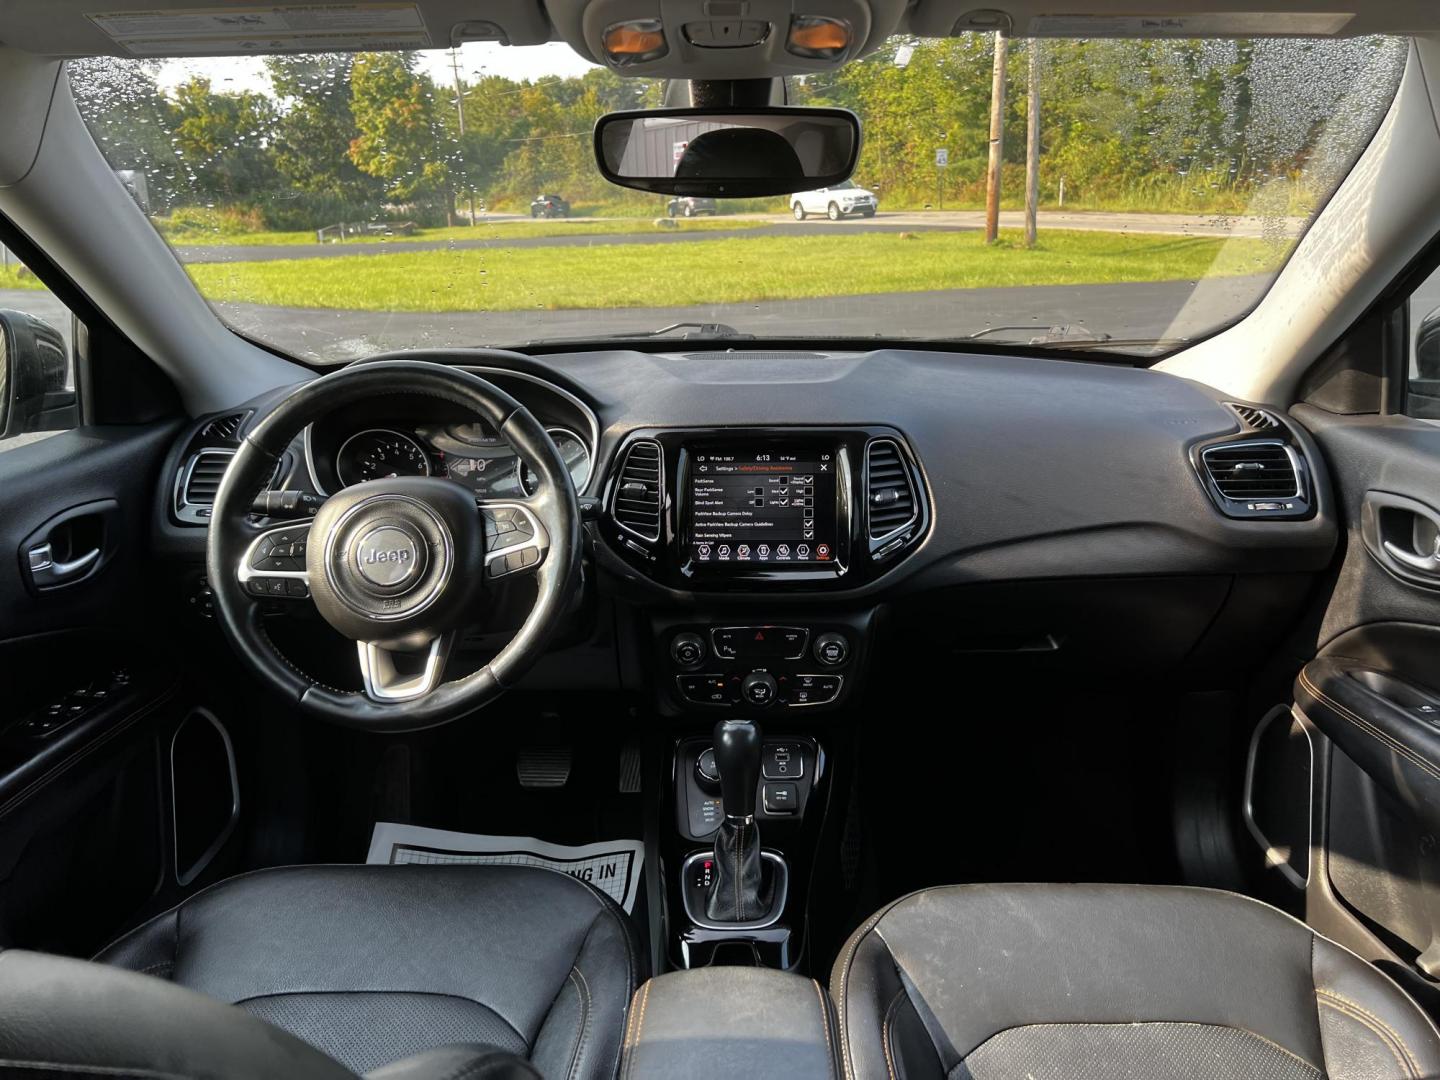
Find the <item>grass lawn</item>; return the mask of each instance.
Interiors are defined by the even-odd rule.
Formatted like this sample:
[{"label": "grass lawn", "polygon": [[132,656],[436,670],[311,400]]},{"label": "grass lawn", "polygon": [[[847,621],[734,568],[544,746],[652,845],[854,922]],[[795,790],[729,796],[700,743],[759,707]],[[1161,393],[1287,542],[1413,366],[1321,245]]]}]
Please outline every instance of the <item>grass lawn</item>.
[{"label": "grass lawn", "polygon": [[[524,221],[482,222],[474,226],[457,226],[414,230],[411,234],[376,235],[346,238],[345,244],[381,244],[411,241],[435,241],[542,237],[556,235],[597,235],[656,232],[652,218],[619,218],[594,221],[571,221],[560,219]],[[178,246],[267,246],[316,245],[315,233],[311,231],[260,231],[254,232],[195,229],[179,230],[165,229],[162,223],[161,230],[171,244]],[[676,220],[677,231],[703,231],[753,228],[766,223],[720,216]]]},{"label": "grass lawn", "polygon": [[194,264],[187,268],[204,295],[214,300],[294,307],[424,312],[669,306],[982,287],[1160,281],[1263,272],[1277,267],[1287,252],[1262,240],[1194,238],[1043,230],[1038,248],[1024,250],[1018,232],[1005,232],[996,247],[986,247],[979,232],[730,238],[661,245],[619,244],[580,248],[563,247],[382,253],[333,259]]}]

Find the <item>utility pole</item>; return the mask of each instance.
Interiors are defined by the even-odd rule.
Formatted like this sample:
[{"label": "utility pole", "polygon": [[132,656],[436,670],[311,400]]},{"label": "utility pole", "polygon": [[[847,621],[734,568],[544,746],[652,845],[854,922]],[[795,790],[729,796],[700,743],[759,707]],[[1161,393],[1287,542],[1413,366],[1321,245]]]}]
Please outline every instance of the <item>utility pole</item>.
[{"label": "utility pole", "polygon": [[1003,151],[1003,129],[1007,48],[1007,38],[998,30],[994,36],[994,60],[989,140],[989,164],[987,178],[986,221],[985,239],[987,244],[994,243],[998,239],[999,209],[1001,188]]},{"label": "utility pole", "polygon": [[1033,248],[1037,241],[1037,220],[1039,189],[1040,129],[1040,57],[1041,39],[1033,38],[1029,41],[1028,76],[1026,183],[1025,214],[1026,247]]},{"label": "utility pole", "polygon": [[[455,92],[458,122],[458,135],[463,138],[466,132],[463,86],[458,66],[458,46],[451,46],[450,55]],[[467,176],[467,192],[469,207],[469,224],[473,227],[475,223],[475,210],[473,185],[469,184]]]}]

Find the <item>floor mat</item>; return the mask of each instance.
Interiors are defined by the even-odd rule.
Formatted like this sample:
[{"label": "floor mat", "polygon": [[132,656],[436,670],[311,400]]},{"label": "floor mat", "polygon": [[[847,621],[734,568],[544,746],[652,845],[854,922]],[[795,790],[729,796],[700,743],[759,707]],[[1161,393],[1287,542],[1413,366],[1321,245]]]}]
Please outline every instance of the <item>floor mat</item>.
[{"label": "floor mat", "polygon": [[578,878],[605,892],[630,914],[642,881],[643,843],[637,840],[618,840],[575,846],[554,844],[528,837],[470,834],[388,822],[376,822],[366,860],[367,864],[484,865],[514,865],[542,867]]}]

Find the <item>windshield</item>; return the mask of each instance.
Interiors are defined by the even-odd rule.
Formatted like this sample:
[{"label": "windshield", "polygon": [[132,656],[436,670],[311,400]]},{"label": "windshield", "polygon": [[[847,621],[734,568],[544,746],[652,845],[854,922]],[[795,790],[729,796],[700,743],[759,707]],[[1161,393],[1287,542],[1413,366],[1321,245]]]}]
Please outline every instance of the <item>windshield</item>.
[{"label": "windshield", "polygon": [[[1157,356],[1228,325],[1257,303],[1299,236],[1372,138],[1399,84],[1408,44],[1400,38],[1213,40],[1016,40],[973,34],[938,40],[898,40],[836,72],[791,81],[792,102],[852,108],[865,131],[856,183],[765,200],[684,200],[610,187],[592,163],[591,127],[606,111],[659,105],[665,88],[592,66],[561,44],[522,48],[474,44],[447,51],[163,60],[72,60],[68,76],[82,112],[106,158],[222,319],[237,330],[309,361],[336,362],[386,349],[515,344],[653,333],[706,337],[985,340]],[[997,237],[986,242],[992,72],[1003,61]],[[1033,246],[1026,236],[1026,187],[1032,176],[1038,208]],[[28,284],[12,273],[0,292]]]}]

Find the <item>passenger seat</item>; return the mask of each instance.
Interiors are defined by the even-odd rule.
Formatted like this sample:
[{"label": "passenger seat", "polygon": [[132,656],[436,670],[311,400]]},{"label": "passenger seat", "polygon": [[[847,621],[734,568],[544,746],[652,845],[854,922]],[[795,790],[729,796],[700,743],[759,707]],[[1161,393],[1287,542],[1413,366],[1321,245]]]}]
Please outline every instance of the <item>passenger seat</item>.
[{"label": "passenger seat", "polygon": [[1440,1033],[1428,1017],[1393,981],[1359,957],[1271,907],[1236,894],[1194,888],[1088,885],[974,885],[922,890],[892,903],[862,925],[841,950],[832,978],[846,1077],[972,1080],[1324,1080],[1412,1080],[1440,1077]]}]

